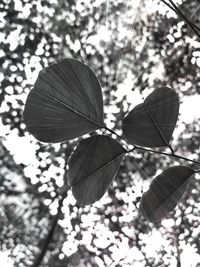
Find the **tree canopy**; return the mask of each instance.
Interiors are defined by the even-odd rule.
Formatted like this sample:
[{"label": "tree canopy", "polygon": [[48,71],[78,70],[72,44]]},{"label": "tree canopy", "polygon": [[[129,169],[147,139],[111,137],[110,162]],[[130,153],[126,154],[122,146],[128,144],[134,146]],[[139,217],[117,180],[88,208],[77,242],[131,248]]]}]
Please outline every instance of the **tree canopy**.
[{"label": "tree canopy", "polygon": [[[27,98],[34,85],[41,70],[66,58],[72,58],[87,65],[95,73],[102,90],[102,100],[94,105],[97,114],[104,104],[104,123],[121,137],[122,133],[122,121],[126,122],[126,115],[144,101],[155,89],[172,87],[179,96],[181,107],[183,100],[198,97],[200,85],[200,39],[183,20],[162,1],[105,1],[89,0],[85,1],[57,0],[43,1],[7,0],[0,4],[0,80],[1,126],[0,153],[1,243],[1,250],[11,261],[9,266],[50,266],[54,267],[69,266],[117,266],[183,266],[189,254],[192,266],[197,267],[200,261],[199,226],[200,177],[197,172],[189,183],[185,196],[172,212],[160,222],[152,223],[145,219],[139,211],[141,198],[144,192],[148,192],[149,187],[154,177],[162,177],[165,169],[178,165],[184,165],[197,171],[199,164],[142,150],[134,150],[125,157],[121,163],[116,178],[111,184],[103,198],[93,204],[82,207],[76,201],[73,194],[76,189],[75,183],[85,172],[80,170],[78,178],[76,166],[70,173],[69,165],[73,166],[78,155],[70,156],[76,146],[81,151],[93,142],[101,148],[103,152],[112,148],[117,159],[121,161],[124,151],[118,144],[124,148],[125,142],[112,133],[100,127],[90,126],[90,130],[96,130],[96,134],[84,131],[70,138],[59,138],[60,143],[43,143],[34,138],[29,131],[32,126],[27,124],[23,114]],[[176,123],[177,116],[170,132],[174,130],[171,142],[174,152],[199,163],[199,117],[188,123],[180,116]],[[200,23],[199,19],[200,9],[198,0],[192,1],[177,1],[179,9],[196,28],[199,33]],[[105,133],[109,136],[98,145],[99,137]],[[169,148],[161,148],[156,151],[169,153]],[[66,182],[70,174],[72,190]],[[83,108],[85,117],[91,112]],[[93,120],[100,122],[102,118],[102,112],[100,117]],[[92,197],[93,192],[89,191],[88,196]],[[133,146],[126,146],[127,151]],[[99,86],[96,81],[97,92]],[[92,156],[88,162],[89,167]]]}]

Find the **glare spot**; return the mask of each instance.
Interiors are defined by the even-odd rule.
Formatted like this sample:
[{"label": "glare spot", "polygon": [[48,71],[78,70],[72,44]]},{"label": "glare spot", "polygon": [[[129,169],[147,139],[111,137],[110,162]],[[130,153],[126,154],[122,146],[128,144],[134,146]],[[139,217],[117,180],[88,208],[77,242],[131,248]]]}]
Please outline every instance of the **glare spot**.
[{"label": "glare spot", "polygon": [[164,221],[163,219],[161,223],[162,225],[162,226],[166,228],[170,228],[174,226],[174,220],[172,219],[164,219]]},{"label": "glare spot", "polygon": [[6,267],[14,267],[14,263],[10,257],[9,259],[9,252],[7,251],[0,251],[0,256],[1,266]]},{"label": "glare spot", "polygon": [[200,118],[200,108],[199,110],[200,96],[196,94],[192,96],[187,96],[182,98],[182,103],[180,106],[180,114],[179,119],[180,121],[184,121],[186,123],[192,123],[196,118]]},{"label": "glare spot", "polygon": [[75,253],[77,250],[78,245],[78,241],[74,240],[74,239],[70,234],[68,237],[68,240],[64,242],[62,249],[62,252],[68,257]]},{"label": "glare spot", "polygon": [[191,245],[186,245],[182,247],[183,252],[181,254],[181,266],[184,267],[188,267],[188,266],[192,267],[196,267],[200,261],[200,256],[197,252],[196,250],[195,252],[195,248],[190,246]]}]

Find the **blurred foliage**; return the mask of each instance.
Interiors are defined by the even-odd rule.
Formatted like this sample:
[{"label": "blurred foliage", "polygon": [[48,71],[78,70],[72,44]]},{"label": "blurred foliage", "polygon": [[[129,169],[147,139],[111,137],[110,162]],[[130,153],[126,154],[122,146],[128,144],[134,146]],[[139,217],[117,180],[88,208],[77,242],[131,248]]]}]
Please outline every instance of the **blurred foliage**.
[{"label": "blurred foliage", "polygon": [[[32,266],[40,254],[58,209],[59,193],[67,177],[67,169],[66,162],[78,140],[55,145],[39,143],[26,130],[22,115],[27,95],[34,83],[39,71],[44,67],[64,57],[72,57],[83,61],[93,69],[102,84],[105,107],[105,121],[121,135],[121,120],[134,103],[136,95],[146,95],[154,88],[167,85],[175,89],[180,96],[199,94],[200,86],[200,50],[199,41],[192,31],[173,13],[158,2],[151,9],[152,1],[142,1],[137,5],[134,1],[105,1],[89,0],[85,1],[57,0],[44,1],[16,0],[4,0],[0,5],[0,101],[1,105],[0,174],[1,209],[0,224],[1,251],[9,251],[9,256],[17,267]],[[138,211],[139,203],[142,193],[148,189],[149,183],[158,171],[178,162],[160,155],[135,150],[131,155],[125,158],[116,179],[103,199],[91,206],[87,206],[83,209],[77,207],[70,190],[64,200],[57,226],[44,258],[41,266],[59,267],[64,266],[143,266],[180,266],[181,252],[183,260],[184,249],[189,247],[195,255],[200,253],[199,236],[200,231],[199,216],[199,198],[200,178],[197,174],[185,199],[163,223],[154,226],[144,220]],[[189,125],[185,125],[184,130],[174,144],[177,151],[186,156],[192,156],[199,162],[199,122],[195,121]],[[199,26],[199,1],[185,0],[179,7],[191,20]],[[159,237],[157,247],[150,249],[155,236]]]}]

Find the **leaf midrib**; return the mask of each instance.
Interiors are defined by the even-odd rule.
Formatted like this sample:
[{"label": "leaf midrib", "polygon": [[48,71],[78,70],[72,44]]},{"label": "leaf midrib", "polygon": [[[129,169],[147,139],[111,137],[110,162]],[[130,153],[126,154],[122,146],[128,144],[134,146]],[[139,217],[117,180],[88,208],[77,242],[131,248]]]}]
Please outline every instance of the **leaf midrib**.
[{"label": "leaf midrib", "polygon": [[35,90],[40,92],[44,95],[48,97],[56,102],[60,103],[62,105],[75,113],[86,120],[87,120],[92,123],[96,125],[101,128],[104,128],[105,126],[103,123],[101,126],[101,124],[95,121],[90,118],[89,118],[82,114],[78,111],[75,109],[73,109],[73,108],[62,101],[58,99],[57,99],[51,95],[44,92],[45,91],[35,89]]},{"label": "leaf midrib", "polygon": [[80,179],[82,180],[78,182],[71,186],[73,187],[77,186],[81,184],[91,177],[92,176],[97,174],[98,173],[113,162],[114,161],[121,157],[124,153],[124,155],[128,152],[126,151],[122,153],[108,162],[100,168],[96,170],[96,171],[82,179]]},{"label": "leaf midrib", "polygon": [[[185,181],[179,184],[179,186],[175,189],[177,190],[175,190],[169,194],[167,196],[163,202],[160,202],[162,203],[158,205],[152,210],[154,211],[158,210],[161,206],[165,204],[168,198],[170,198],[175,192],[176,194],[176,192],[183,184],[188,182],[188,179],[194,174],[191,174]],[[151,192],[153,194],[152,190],[150,189],[149,189]],[[151,213],[148,213],[148,215],[151,215]],[[183,195],[183,194],[186,192],[183,192],[182,197]]]},{"label": "leaf midrib", "polygon": [[153,123],[153,124],[155,127],[162,140],[163,140],[167,147],[168,145],[169,147],[169,143],[168,141],[164,135],[161,128],[159,126],[151,113],[146,105],[145,100],[143,104],[144,106],[144,108],[148,115],[149,115],[150,119]]}]

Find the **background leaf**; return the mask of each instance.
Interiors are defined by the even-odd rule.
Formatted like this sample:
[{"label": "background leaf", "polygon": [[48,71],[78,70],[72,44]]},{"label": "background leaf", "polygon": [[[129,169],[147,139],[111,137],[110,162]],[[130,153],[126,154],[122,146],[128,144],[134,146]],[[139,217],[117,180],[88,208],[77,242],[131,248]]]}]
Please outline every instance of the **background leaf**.
[{"label": "background leaf", "polygon": [[123,133],[126,139],[133,144],[141,146],[150,147],[158,147],[167,146],[170,140],[178,118],[179,106],[179,101],[177,95],[174,90],[167,87],[164,87],[157,89],[152,93],[145,99],[144,103],[138,105],[127,115],[123,121]]},{"label": "background leaf", "polygon": [[194,170],[188,167],[182,166],[174,166],[169,168],[164,171],[154,179],[149,189],[142,197],[140,207],[142,213],[144,217],[153,222],[159,221],[164,217],[171,211],[173,210],[182,197],[187,188],[188,183],[188,179],[194,174]]},{"label": "background leaf", "polygon": [[69,59],[64,59],[64,60],[56,64],[50,66],[41,71],[33,89],[30,93],[27,100],[24,113],[24,119],[28,129],[38,140],[45,142],[58,142],[72,139],[99,128],[103,127],[103,105],[101,87],[95,75],[90,68],[77,60]]},{"label": "background leaf", "polygon": [[113,180],[120,166],[120,164],[126,152],[126,151],[118,142],[108,136],[96,135],[81,141],[72,156],[69,161],[69,178],[68,182],[72,187],[73,193],[78,203],[81,205],[91,204],[100,199],[106,191]]}]

